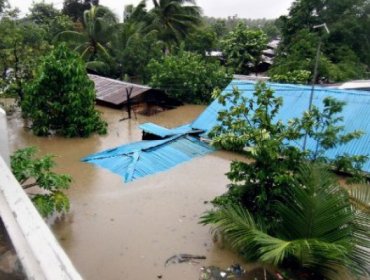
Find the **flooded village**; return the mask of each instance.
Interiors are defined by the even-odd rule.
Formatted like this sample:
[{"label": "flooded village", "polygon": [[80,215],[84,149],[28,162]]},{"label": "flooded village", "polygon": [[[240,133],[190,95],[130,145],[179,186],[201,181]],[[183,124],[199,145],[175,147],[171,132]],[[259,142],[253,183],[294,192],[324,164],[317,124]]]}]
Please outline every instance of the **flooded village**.
[{"label": "flooded village", "polygon": [[369,1],[311,0],[258,1],[164,0],[123,1],[103,0],[0,0],[0,280],[101,280],[148,280],[152,279],[185,280],[335,280],[370,279],[370,72]]},{"label": "flooded village", "polygon": [[[210,207],[209,201],[214,197],[225,192],[228,181],[224,175],[228,170],[230,161],[238,155],[220,151],[182,164],[169,170],[128,183],[124,183],[121,177],[104,169],[81,162],[81,158],[89,154],[124,144],[141,140],[142,131],[138,129],[138,124],[150,121],[170,128],[193,121],[206,107],[199,105],[187,105],[150,116],[137,115],[137,119],[120,121],[128,112],[98,106],[108,124],[109,129],[106,136],[93,136],[87,139],[69,139],[58,137],[35,137],[24,126],[23,121],[16,115],[9,117],[9,134],[12,151],[25,146],[39,146],[41,154],[54,154],[58,172],[70,174],[74,179],[68,194],[71,201],[71,211],[51,226],[58,240],[81,274],[86,279],[198,279],[201,266],[213,265],[226,268],[235,263],[244,263],[240,257],[226,249],[214,245],[209,228],[199,224],[199,216]],[[166,260],[172,256],[181,253],[204,255],[207,259],[192,263],[165,265]]]}]

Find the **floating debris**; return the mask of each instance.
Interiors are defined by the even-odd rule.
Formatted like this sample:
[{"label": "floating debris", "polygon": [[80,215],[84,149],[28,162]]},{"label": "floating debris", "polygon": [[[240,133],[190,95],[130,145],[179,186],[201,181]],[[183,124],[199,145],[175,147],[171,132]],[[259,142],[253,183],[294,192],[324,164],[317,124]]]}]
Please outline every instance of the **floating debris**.
[{"label": "floating debris", "polygon": [[202,266],[199,280],[220,280],[227,279],[227,272],[220,269],[220,268],[213,266],[209,266],[211,267],[203,267]]},{"label": "floating debris", "polygon": [[270,271],[265,268],[261,267],[256,268],[247,272],[240,264],[234,264],[226,269],[222,269],[218,267],[214,266],[205,267],[201,267],[200,271],[201,269],[199,280],[223,280],[227,279],[240,280],[280,280],[285,279],[281,274],[275,271]]},{"label": "floating debris", "polygon": [[199,255],[183,254],[177,254],[171,257],[166,260],[165,265],[166,266],[169,264],[173,264],[187,262],[195,263],[199,263],[199,262],[195,260],[202,260],[206,259],[206,256]]},{"label": "floating debris", "polygon": [[220,269],[219,267],[213,266],[206,267],[202,267],[199,280],[216,280],[233,279],[237,280],[238,279],[240,280],[245,279],[246,273],[246,272],[239,264],[235,264],[224,270]]}]

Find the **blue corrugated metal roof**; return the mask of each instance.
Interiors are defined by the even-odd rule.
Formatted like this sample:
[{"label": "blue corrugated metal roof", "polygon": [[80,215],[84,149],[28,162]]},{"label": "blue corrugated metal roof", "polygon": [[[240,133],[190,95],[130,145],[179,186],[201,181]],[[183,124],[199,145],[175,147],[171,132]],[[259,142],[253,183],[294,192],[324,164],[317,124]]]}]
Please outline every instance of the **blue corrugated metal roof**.
[{"label": "blue corrugated metal roof", "polygon": [[192,131],[192,128],[190,124],[186,124],[172,129],[168,129],[164,127],[157,125],[153,123],[145,123],[140,125],[139,124],[139,128],[145,132],[148,133],[158,136],[162,138],[180,134],[184,134],[188,133]]},{"label": "blue corrugated metal roof", "polygon": [[[326,151],[326,157],[333,158],[337,155],[347,153],[350,155],[370,155],[370,94],[364,91],[332,89],[316,86],[314,92],[313,105],[322,108],[323,104],[322,102],[324,98],[330,96],[347,103],[341,114],[344,118],[343,126],[345,132],[350,132],[354,130],[362,130],[366,134],[359,139],[350,142],[345,145]],[[293,118],[302,116],[303,112],[308,109],[309,98],[311,90],[311,86],[268,83],[267,85],[275,91],[275,95],[283,98],[283,103],[277,118],[285,122]],[[217,123],[218,112],[231,106],[231,104],[222,105],[216,100],[191,124],[192,128],[206,131],[205,136]],[[247,96],[251,97],[255,87],[255,82],[234,80],[227,87],[223,92],[231,92],[235,86]],[[312,139],[308,139],[307,144],[307,149],[314,149],[315,143]],[[364,171],[370,172],[370,160],[363,167]],[[299,143],[294,143],[302,147],[303,140]]]},{"label": "blue corrugated metal roof", "polygon": [[184,135],[178,135],[163,140],[143,141],[121,146],[114,149],[108,150],[85,157],[82,161],[95,164],[99,166],[107,169],[123,177],[125,182],[129,182],[138,178],[166,170],[188,160],[198,156],[204,155],[214,150],[206,144],[199,141],[196,138]]}]

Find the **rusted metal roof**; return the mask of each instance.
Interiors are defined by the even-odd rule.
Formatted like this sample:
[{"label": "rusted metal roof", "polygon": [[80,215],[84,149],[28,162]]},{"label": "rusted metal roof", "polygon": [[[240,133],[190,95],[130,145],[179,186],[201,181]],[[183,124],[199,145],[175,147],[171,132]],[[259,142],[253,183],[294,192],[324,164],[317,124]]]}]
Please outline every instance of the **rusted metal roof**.
[{"label": "rusted metal roof", "polygon": [[94,82],[96,91],[96,99],[105,103],[109,103],[118,106],[123,105],[127,100],[127,90],[130,94],[131,91],[130,99],[137,99],[143,94],[153,89],[147,86],[131,83],[121,81],[100,76],[91,74],[88,74],[89,78]]}]

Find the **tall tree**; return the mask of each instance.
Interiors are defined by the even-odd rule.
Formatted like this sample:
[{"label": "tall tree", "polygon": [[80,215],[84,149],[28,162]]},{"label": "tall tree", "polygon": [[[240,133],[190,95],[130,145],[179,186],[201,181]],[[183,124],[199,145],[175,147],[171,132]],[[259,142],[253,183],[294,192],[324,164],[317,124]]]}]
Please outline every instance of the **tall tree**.
[{"label": "tall tree", "polygon": [[14,94],[22,99],[24,91],[24,83],[33,77],[33,72],[40,56],[50,48],[49,44],[45,41],[46,33],[44,29],[34,23],[17,19],[17,13],[15,16],[5,15],[0,20],[0,71],[1,75],[0,84],[0,92],[4,92],[10,94]]},{"label": "tall tree", "polygon": [[[273,68],[273,72],[279,71],[282,75],[286,70],[290,71],[299,70],[291,68],[294,63],[295,65],[308,60],[313,60],[315,55],[307,56],[307,52],[303,52],[300,56],[295,58],[291,56],[292,51],[297,43],[300,44],[296,37],[300,35],[302,40],[310,40],[316,36],[316,47],[320,36],[322,43],[322,60],[319,65],[324,65],[323,69],[319,69],[318,77],[325,77],[332,81],[360,78],[365,77],[370,68],[370,55],[368,51],[370,47],[370,19],[368,15],[370,10],[370,2],[366,0],[345,0],[341,1],[331,0],[296,0],[292,5],[288,16],[282,16],[279,20],[282,32],[282,41],[278,55],[277,63]],[[315,26],[326,22],[330,30],[330,34],[323,36],[320,30],[314,28]],[[313,72],[313,66],[311,62],[309,68],[301,69]],[[302,38],[303,32],[308,33],[306,38]]]},{"label": "tall tree", "polygon": [[[83,15],[83,29],[81,32],[75,31],[66,31],[62,32],[58,35],[58,39],[70,42],[74,46],[76,51],[80,53],[82,58],[87,62],[96,61],[104,62],[110,59],[109,49],[109,44],[112,38],[113,30],[116,26],[117,22],[117,18],[111,10],[106,7],[92,5],[90,9],[85,11]],[[87,67],[94,67],[97,63],[92,63]]]},{"label": "tall tree", "polygon": [[84,11],[90,9],[91,5],[99,5],[99,0],[64,0],[63,5],[62,13],[70,17],[75,21],[82,21]]},{"label": "tall tree", "polygon": [[224,68],[220,66],[218,61],[212,62],[206,62],[204,58],[198,54],[190,52],[181,51],[175,55],[171,53],[158,60],[151,60],[147,67],[150,77],[149,84],[154,87],[164,89],[168,94],[170,96],[184,102],[202,104],[209,102],[212,96],[212,92],[217,88],[224,88],[230,81],[233,75]]},{"label": "tall tree", "polygon": [[194,0],[153,0],[154,8],[149,11],[149,29],[158,31],[158,36],[160,40],[167,43],[167,45],[177,44],[188,35],[190,31],[200,23],[201,19],[200,17],[201,11],[200,7],[196,6]]},{"label": "tall tree", "polygon": [[7,4],[7,0],[0,0],[0,12],[1,14],[4,10]]},{"label": "tall tree", "polygon": [[31,20],[37,24],[49,24],[50,21],[61,14],[60,11],[55,8],[54,8],[53,4],[48,4],[44,2],[39,2],[41,3],[33,3],[30,9],[29,9],[31,13],[29,17]]},{"label": "tall tree", "polygon": [[64,44],[60,44],[48,55],[40,63],[36,77],[28,84],[24,100],[21,102],[23,115],[32,121],[32,130],[36,135],[43,136],[55,133],[69,137],[86,137],[95,132],[102,134],[106,134],[106,123],[101,119],[99,114],[95,109],[95,91],[93,82],[88,78],[84,63],[80,57],[75,53],[67,49]]},{"label": "tall tree", "polygon": [[255,30],[249,29],[243,22],[239,22],[235,28],[228,34],[224,38],[221,42],[221,49],[226,58],[226,63],[234,69],[236,73],[242,74],[251,72],[255,66],[259,63],[261,58],[262,52],[266,47],[267,41],[267,36],[263,31],[259,30]]},{"label": "tall tree", "polygon": [[211,51],[216,47],[217,35],[210,26],[206,26],[202,25],[192,31],[185,39],[184,42],[184,46],[185,50],[193,52],[196,52],[204,56],[206,55],[206,52],[210,52]]},{"label": "tall tree", "polygon": [[34,3],[33,4],[30,9],[31,14],[27,18],[37,25],[45,30],[45,38],[48,42],[52,43],[53,40],[56,35],[63,31],[70,30],[74,27],[74,24],[70,17],[64,15],[51,4],[48,4],[44,2]]}]

